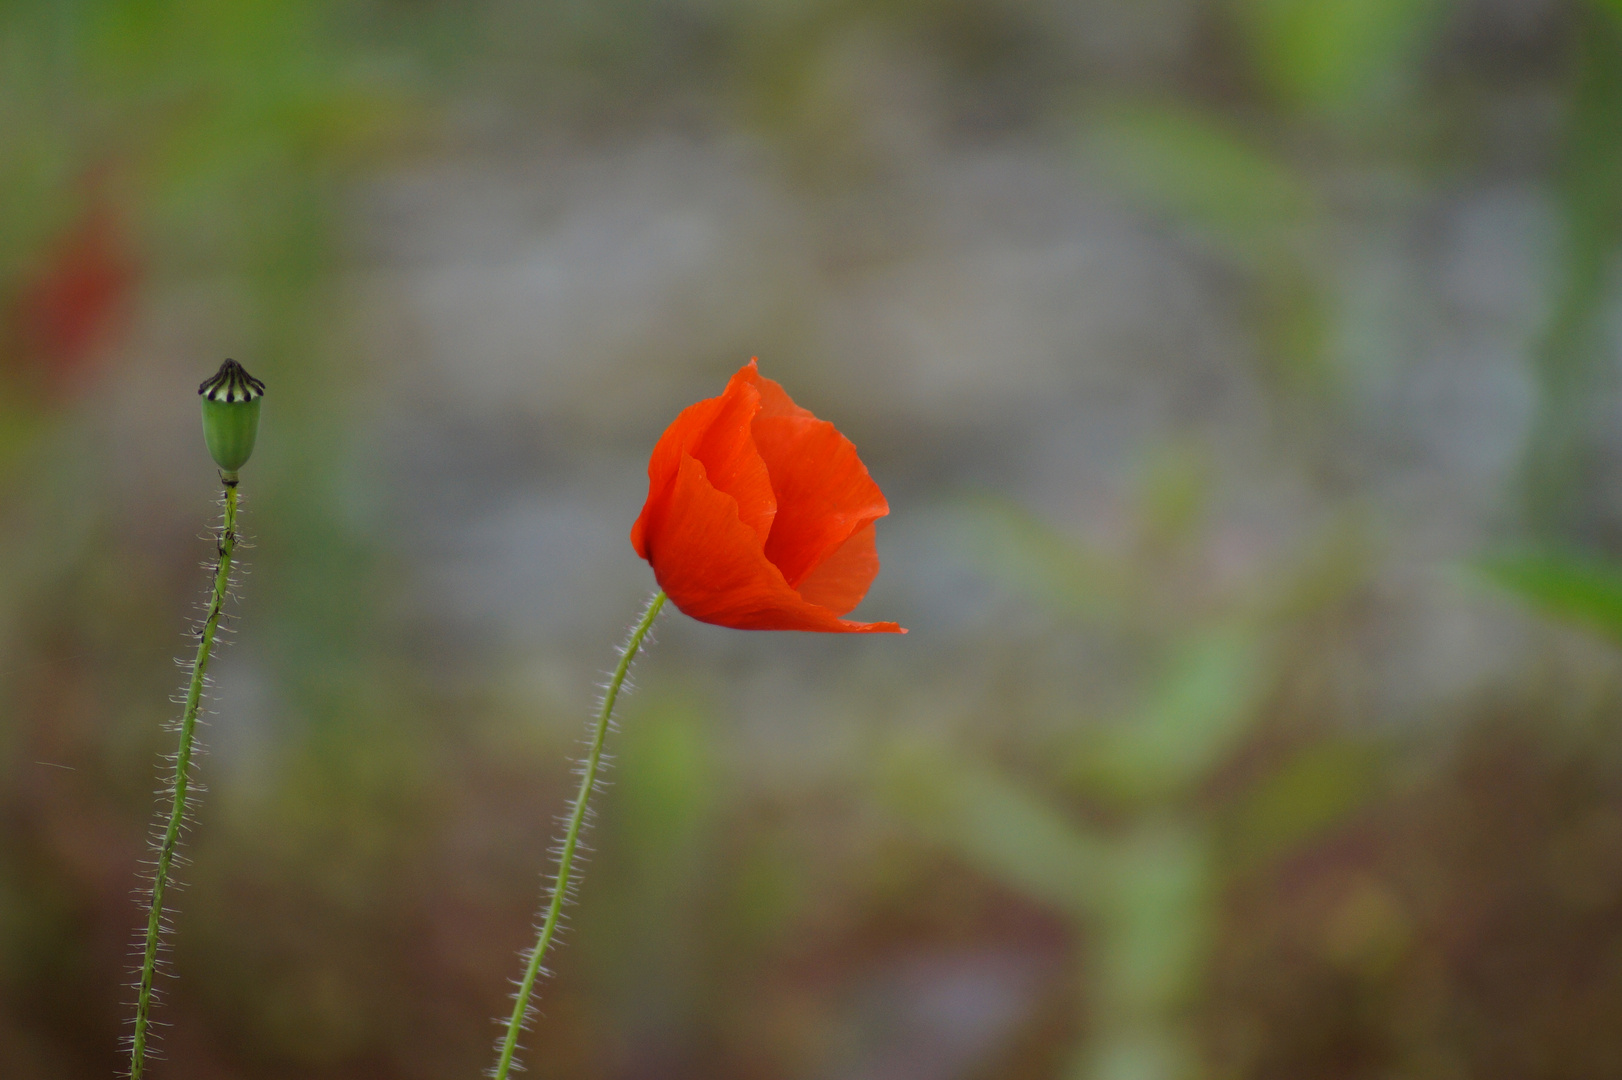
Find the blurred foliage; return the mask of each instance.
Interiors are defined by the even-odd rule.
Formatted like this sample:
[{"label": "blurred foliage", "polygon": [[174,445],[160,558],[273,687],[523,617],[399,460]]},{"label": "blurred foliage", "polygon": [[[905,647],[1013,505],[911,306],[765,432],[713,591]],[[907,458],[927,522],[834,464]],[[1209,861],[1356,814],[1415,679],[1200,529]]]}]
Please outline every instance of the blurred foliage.
[{"label": "blurred foliage", "polygon": [[[936,0],[570,2],[13,0],[0,8],[0,1035],[0,1075],[103,1078],[117,1069],[130,905],[173,674],[166,662],[200,581],[207,462],[167,487],[127,464],[145,380],[189,388],[230,350],[271,386],[245,512],[257,540],[229,693],[257,744],[222,747],[189,852],[164,1076],[435,1078],[480,1070],[533,907],[576,711],[567,696],[509,690],[558,657],[511,661],[483,626],[432,637],[407,614],[418,579],[390,536],[368,453],[389,371],[358,333],[356,205],[380,175],[426,163],[501,162],[533,143],[572,154],[650,132],[761,148],[806,216],[807,260],[867,292],[860,268],[929,249],[918,237],[986,223],[927,220],[924,180],[959,181],[956,147],[1062,163],[1080,206],[1186,256],[1216,283],[1208,334],[1241,338],[1264,392],[1244,436],[1303,471],[1331,508],[1286,540],[1234,534],[1221,521],[1256,480],[1175,421],[1108,521],[1065,522],[1065,509],[1015,490],[970,494],[983,435],[885,416],[899,507],[936,506],[939,547],[990,596],[970,630],[914,625],[919,660],[848,663],[807,651],[803,683],[696,649],[650,664],[648,697],[631,702],[577,921],[531,1042],[536,1071],[554,1077],[1191,1078],[1609,1076],[1622,1053],[1622,699],[1612,661],[1539,643],[1450,696],[1404,696],[1370,657],[1404,648],[1380,613],[1409,578],[1381,579],[1394,545],[1354,494],[1379,454],[1351,438],[1363,363],[1405,364],[1346,269],[1368,238],[1398,236],[1417,276],[1451,192],[1507,183],[1553,209],[1557,234],[1525,355],[1531,413],[1503,532],[1536,544],[1478,562],[1479,572],[1549,616],[1622,637],[1614,433],[1616,267],[1622,227],[1622,6],[1615,0],[1508,5],[1460,0],[1091,0]],[[805,694],[816,743],[757,731],[766,694]],[[468,488],[509,482],[469,469]]]},{"label": "blurred foliage", "polygon": [[1290,102],[1342,114],[1383,104],[1403,88],[1400,83],[1408,80],[1450,5],[1446,0],[1239,0],[1235,7],[1256,53],[1258,67],[1273,89]]},{"label": "blurred foliage", "polygon": [[1266,372],[1279,387],[1326,402],[1339,380],[1327,352],[1330,338],[1329,285],[1312,258],[1322,243],[1321,198],[1295,165],[1215,115],[1183,105],[1119,103],[1084,122],[1082,151],[1094,172],[1136,202],[1187,228],[1250,275],[1251,305],[1265,348]]},{"label": "blurred foliage", "polygon": [[1595,631],[1617,643],[1622,643],[1622,565],[1581,553],[1546,550],[1528,550],[1484,560],[1479,568],[1489,581],[1514,592],[1549,615]]},{"label": "blurred foliage", "polygon": [[1575,37],[1576,70],[1557,185],[1563,228],[1563,249],[1554,301],[1533,361],[1540,389],[1539,410],[1527,444],[1524,482],[1529,530],[1546,539],[1591,541],[1604,524],[1589,517],[1593,489],[1611,480],[1596,468],[1605,416],[1596,413],[1594,402],[1613,385],[1615,334],[1606,324],[1606,313],[1616,274],[1616,251],[1622,243],[1622,133],[1616,119],[1622,112],[1622,22],[1596,10],[1578,12],[1580,31]]},{"label": "blurred foliage", "polygon": [[[1215,898],[1235,880],[1260,873],[1341,824],[1377,789],[1379,749],[1324,731],[1307,744],[1261,749],[1281,739],[1266,708],[1281,678],[1276,637],[1339,603],[1359,579],[1344,572],[1344,560],[1315,561],[1294,587],[1315,601],[1305,610],[1291,600],[1234,596],[1208,598],[1202,607],[1167,603],[1204,532],[1196,472],[1151,468],[1141,500],[1142,543],[1094,575],[1095,580],[1129,584],[1117,599],[1123,611],[1178,613],[1157,627],[1116,626],[1157,654],[1136,697],[1115,717],[1076,716],[1064,725],[1068,745],[1050,748],[1032,784],[945,750],[901,744],[887,759],[881,787],[899,812],[927,836],[996,881],[1074,921],[1078,934],[1091,934],[1085,998],[1098,1030],[1067,1075],[1105,1080],[1172,1080],[1203,1075],[1199,1042],[1186,1017],[1209,975]],[[1024,521],[1019,532],[1003,534],[1056,564],[1065,541]],[[1069,620],[1077,610],[1067,590],[1046,589],[1037,577],[1024,577],[1031,599]],[[1011,557],[1007,549],[977,548],[989,570],[1034,563]],[[1270,759],[1266,767],[1241,766],[1247,748]],[[1222,773],[1238,768],[1243,781],[1218,782]]]},{"label": "blurred foliage", "polygon": [[1312,224],[1318,200],[1308,183],[1287,163],[1208,114],[1182,106],[1137,104],[1119,106],[1090,120],[1086,148],[1091,156],[1112,171],[1116,185],[1169,217],[1184,219],[1216,240],[1230,253],[1256,263],[1288,256]]}]

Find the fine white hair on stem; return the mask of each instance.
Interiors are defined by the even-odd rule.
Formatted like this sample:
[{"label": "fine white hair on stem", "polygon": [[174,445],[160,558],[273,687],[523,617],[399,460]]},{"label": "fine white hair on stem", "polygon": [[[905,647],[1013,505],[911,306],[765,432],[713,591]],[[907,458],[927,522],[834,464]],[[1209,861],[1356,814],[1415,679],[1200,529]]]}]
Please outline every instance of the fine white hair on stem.
[{"label": "fine white hair on stem", "polygon": [[191,831],[195,803],[207,790],[191,776],[194,759],[202,753],[196,742],[196,726],[208,723],[203,703],[212,683],[206,671],[215,646],[226,644],[232,634],[224,608],[236,595],[237,580],[233,575],[233,558],[241,542],[236,530],[239,497],[237,482],[230,478],[219,500],[223,508],[221,526],[209,539],[215,544],[216,561],[203,564],[211,571],[212,587],[198,619],[184,636],[196,642],[196,653],[189,661],[177,658],[177,664],[189,677],[185,695],[173,700],[183,708],[179,719],[163,725],[180,736],[177,750],[161,755],[159,799],[168,803],[152,829],[152,858],[143,861],[144,886],[136,890],[148,918],[143,933],[138,933],[134,952],[140,962],[134,969],[135,1012],[125,1042],[130,1052],[129,1078],[141,1080],[146,1060],[160,1057],[154,1042],[158,1028],[165,1026],[151,1017],[152,1006],[162,997],[156,976],[170,976],[168,956],[175,912],[172,902],[166,906],[166,892],[185,887],[173,872],[191,864],[177,849],[182,838]]},{"label": "fine white hair on stem", "polygon": [[626,674],[644,644],[652,642],[650,630],[667,597],[661,590],[651,597],[618,652],[618,664],[600,689],[596,715],[583,742],[584,753],[571,770],[581,781],[563,816],[558,819],[565,832],[550,852],[553,862],[544,910],[538,918],[536,943],[519,954],[524,971],[514,983],[512,1016],[498,1022],[506,1028],[496,1044],[497,1061],[486,1074],[492,1080],[507,1080],[510,1074],[523,1068],[516,1057],[521,1033],[529,1028],[536,1015],[532,1002],[536,981],[551,974],[541,963],[566,920],[564,907],[573,901],[579,877],[571,873],[589,851],[580,836],[595,816],[588,799],[600,786],[600,771],[610,763],[602,748],[609,732],[617,730],[611,717],[618,696],[629,689]]}]

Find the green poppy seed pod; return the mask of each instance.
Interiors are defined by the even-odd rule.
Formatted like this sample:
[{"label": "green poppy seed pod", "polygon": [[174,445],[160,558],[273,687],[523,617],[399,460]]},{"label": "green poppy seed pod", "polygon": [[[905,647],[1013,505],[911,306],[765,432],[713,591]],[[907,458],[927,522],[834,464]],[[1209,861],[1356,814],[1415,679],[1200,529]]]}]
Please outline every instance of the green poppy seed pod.
[{"label": "green poppy seed pod", "polygon": [[205,438],[210,452],[226,481],[234,481],[238,470],[248,461],[255,445],[264,384],[250,375],[236,361],[227,359],[217,373],[201,384],[198,391],[202,399],[202,419]]}]

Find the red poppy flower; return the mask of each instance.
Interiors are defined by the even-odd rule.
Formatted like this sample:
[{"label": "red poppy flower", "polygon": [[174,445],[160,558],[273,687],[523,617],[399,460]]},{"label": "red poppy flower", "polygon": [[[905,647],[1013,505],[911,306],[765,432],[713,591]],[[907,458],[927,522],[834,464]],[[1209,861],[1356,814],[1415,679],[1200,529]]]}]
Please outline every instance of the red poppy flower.
[{"label": "red poppy flower", "polygon": [[850,443],[830,424],[794,404],[778,383],[760,376],[754,360],[733,376],[722,395],[687,407],[661,436],[649,460],[649,496],[631,532],[631,544],[652,567],[660,586],[681,611],[698,620],[739,629],[906,633],[895,622],[863,623],[841,619],[863,598],[878,570],[874,523],[889,507]]},{"label": "red poppy flower", "polygon": [[76,381],[99,346],[105,344],[120,320],[135,281],[136,269],[111,208],[94,203],[74,226],[51,249],[36,275],[23,287],[16,300],[15,318],[25,348],[58,386]]}]

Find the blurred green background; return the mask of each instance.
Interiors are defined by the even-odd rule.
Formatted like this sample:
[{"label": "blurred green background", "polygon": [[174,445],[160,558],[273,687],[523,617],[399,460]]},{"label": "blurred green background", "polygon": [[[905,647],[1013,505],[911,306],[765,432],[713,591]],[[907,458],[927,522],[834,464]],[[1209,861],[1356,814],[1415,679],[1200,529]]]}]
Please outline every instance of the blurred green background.
[{"label": "blurred green background", "polygon": [[584,885],[526,1059],[539,1077],[866,1080],[1615,1077],[1622,1052],[1622,13],[1617,0],[341,0],[7,0],[0,15],[0,1076],[104,1079],[120,1067],[139,871],[188,623],[202,595],[216,480],[201,441],[194,387],[230,355],[270,386],[257,454],[243,475],[248,551],[236,641],[221,655],[165,1006],[162,1078],[471,1078],[488,1064],[593,689],[652,578],[624,538],[645,494],[644,457],[666,422],[748,359],[853,438],[890,500],[879,581],[859,613],[912,628],[893,641],[727,632],[669,614],[626,707]]}]

